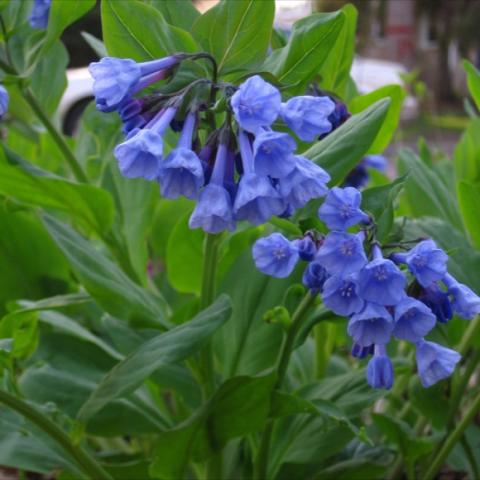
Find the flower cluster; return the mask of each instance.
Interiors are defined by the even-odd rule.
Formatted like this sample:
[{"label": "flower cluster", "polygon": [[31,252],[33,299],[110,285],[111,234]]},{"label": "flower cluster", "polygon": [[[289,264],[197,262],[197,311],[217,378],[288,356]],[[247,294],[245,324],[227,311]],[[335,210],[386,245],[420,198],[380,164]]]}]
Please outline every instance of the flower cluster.
[{"label": "flower cluster", "polygon": [[[361,192],[351,187],[331,189],[319,211],[319,217],[331,231],[325,237],[309,231],[303,238],[290,241],[278,233],[259,239],[253,247],[253,254],[257,268],[264,273],[277,277],[288,277],[300,259],[308,262],[303,275],[303,283],[314,294],[320,293],[324,305],[338,315],[349,318],[347,330],[353,341],[352,355],[359,358],[373,355],[367,366],[367,380],[372,387],[390,389],[393,383],[393,367],[385,349],[392,337],[415,344],[418,374],[423,385],[428,387],[451,375],[460,358],[459,353],[425,339],[438,322],[444,323],[451,318],[453,312],[466,319],[471,319],[480,312],[480,299],[470,288],[454,279],[447,271],[448,256],[430,239],[421,241],[407,252],[395,252],[385,258],[381,248],[374,238],[369,216],[361,210]],[[354,234],[348,228],[358,224],[366,225]]]},{"label": "flower cluster", "polygon": [[9,100],[9,96],[7,91],[4,86],[0,84],[0,119],[4,116],[8,109]]},{"label": "flower cluster", "polygon": [[[159,183],[164,197],[173,199],[182,196],[198,201],[189,222],[190,228],[201,228],[210,234],[234,229],[237,221],[245,220],[255,225],[265,223],[273,216],[290,215],[295,209],[303,207],[309,200],[325,196],[328,192],[327,183],[331,178],[323,169],[301,155],[296,155],[296,141],[287,133],[275,131],[270,127],[279,118],[302,140],[310,143],[333,128],[328,118],[335,109],[335,103],[327,97],[299,96],[282,103],[280,91],[257,75],[250,78],[238,87],[230,86],[224,90],[227,106],[226,122],[201,145],[197,130],[202,119],[202,103],[191,99],[185,109],[185,89],[167,97],[151,91],[145,96],[139,95],[144,89],[167,77],[180,62],[193,56],[179,54],[149,62],[137,63],[132,60],[107,57],[89,67],[94,80],[94,91],[97,108],[103,112],[117,111],[122,119],[126,139],[114,149],[121,173],[128,178],[142,178]],[[177,146],[164,155],[164,135],[167,129],[180,125],[181,129]],[[196,86],[194,81],[186,90],[190,92]]]},{"label": "flower cluster", "polygon": [[50,9],[52,0],[34,0],[34,4],[29,19],[30,27],[38,29],[43,29],[47,28]]}]

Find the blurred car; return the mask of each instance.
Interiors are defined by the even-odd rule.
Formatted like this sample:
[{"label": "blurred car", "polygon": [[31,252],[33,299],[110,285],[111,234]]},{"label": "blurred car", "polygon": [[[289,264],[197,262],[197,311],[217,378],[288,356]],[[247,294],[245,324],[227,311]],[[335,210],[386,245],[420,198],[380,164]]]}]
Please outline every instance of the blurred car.
[{"label": "blurred car", "polygon": [[[59,114],[64,133],[68,135],[73,135],[77,128],[79,119],[83,111],[93,97],[92,92],[93,81],[87,68],[69,69],[67,75],[68,84],[59,106]],[[406,68],[399,63],[360,57],[355,57],[352,67],[351,73],[360,93],[365,94],[389,84],[401,84],[400,73],[407,73]],[[402,119],[412,119],[417,115],[418,107],[417,101],[409,95],[405,100],[402,112]]]}]

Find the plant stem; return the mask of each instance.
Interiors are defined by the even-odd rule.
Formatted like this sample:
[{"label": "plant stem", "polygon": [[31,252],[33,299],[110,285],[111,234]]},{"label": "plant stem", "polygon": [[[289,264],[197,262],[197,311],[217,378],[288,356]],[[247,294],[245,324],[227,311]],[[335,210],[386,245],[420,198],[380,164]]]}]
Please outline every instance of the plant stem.
[{"label": "plant stem", "polygon": [[315,376],[317,379],[321,378],[325,375],[329,359],[334,346],[335,336],[335,324],[323,322],[321,322],[314,327],[315,349]]},{"label": "plant stem", "polygon": [[[313,304],[315,297],[307,293],[297,308],[292,317],[292,322],[283,346],[277,366],[277,379],[274,389],[280,388],[284,381],[295,341],[296,336],[300,329],[306,313]],[[273,432],[274,420],[268,420],[268,421],[262,436],[254,467],[254,480],[265,480],[267,477],[267,468],[271,439]]]},{"label": "plant stem", "polygon": [[0,389],[0,402],[6,405],[25,417],[40,428],[61,446],[67,452],[71,455],[83,472],[90,478],[96,480],[111,480],[111,476],[81,447],[73,444],[69,436],[49,419],[21,399],[17,398]]},{"label": "plant stem", "polygon": [[457,426],[449,435],[439,451],[434,458],[429,467],[422,480],[433,480],[435,476],[443,465],[445,460],[455,445],[461,438],[466,429],[480,410],[480,393],[465,414],[465,415]]}]

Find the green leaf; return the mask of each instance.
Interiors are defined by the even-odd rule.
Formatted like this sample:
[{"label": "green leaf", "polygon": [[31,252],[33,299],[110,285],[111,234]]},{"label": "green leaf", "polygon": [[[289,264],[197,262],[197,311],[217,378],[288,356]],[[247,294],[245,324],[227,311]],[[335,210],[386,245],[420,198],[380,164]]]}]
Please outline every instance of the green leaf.
[{"label": "green leaf", "polygon": [[27,312],[20,315],[12,316],[7,316],[3,318],[0,324],[0,338],[13,338],[13,343],[11,353],[12,358],[22,359],[28,357],[34,352],[37,347],[38,341],[37,316],[37,312]]},{"label": "green leaf", "polygon": [[206,404],[189,419],[175,429],[162,433],[157,444],[153,462],[150,468],[150,473],[153,477],[165,480],[173,480],[183,477],[188,461],[192,458],[196,461],[204,460],[220,449],[231,439],[249,434],[261,429],[267,419],[270,406],[271,391],[274,384],[275,378],[272,374],[259,377],[236,377],[226,381]]},{"label": "green leaf", "polygon": [[467,60],[463,60],[462,65],[467,75],[467,83],[469,91],[478,109],[480,110],[480,73],[474,66],[474,65]]},{"label": "green leaf", "polygon": [[109,313],[120,318],[128,320],[133,323],[138,322],[166,328],[170,325],[166,318],[168,308],[163,298],[153,294],[134,283],[116,264],[96,250],[94,246],[65,224],[49,216],[45,216],[44,222],[50,234],[63,252],[79,280],[92,297]]},{"label": "green leaf", "polygon": [[150,4],[160,11],[167,22],[171,25],[182,28],[187,31],[192,31],[193,23],[200,17],[200,13],[191,0],[150,0]]},{"label": "green leaf", "polygon": [[246,68],[256,62],[263,60],[269,46],[274,12],[274,0],[238,0],[234,2],[223,0],[196,20],[192,31],[203,47],[216,58],[220,75],[224,75],[229,72]]},{"label": "green leaf", "polygon": [[350,102],[349,109],[352,114],[360,113],[368,107],[382,99],[387,98],[391,99],[388,111],[381,128],[378,132],[376,137],[369,149],[367,153],[378,154],[383,152],[388,145],[397,129],[399,123],[402,105],[406,94],[403,88],[399,85],[387,85],[365,95],[356,97]]},{"label": "green leaf", "polygon": [[103,0],[101,7],[103,39],[109,54],[113,56],[133,59],[140,62],[159,58],[179,52],[193,52],[197,49],[195,43],[189,33],[179,28],[169,25],[165,20],[160,11],[152,6],[136,0],[123,1],[111,0]]},{"label": "green leaf", "polygon": [[377,102],[358,114],[353,116],[337,129],[322,140],[318,142],[303,154],[327,170],[332,177],[331,185],[338,185],[359,161],[366,155],[382,127],[388,111],[390,103],[390,99],[384,99]]},{"label": "green leaf", "polygon": [[466,180],[472,182],[480,182],[480,119],[474,119],[469,124],[466,130],[464,131],[460,140],[456,146],[454,153],[454,157],[455,173],[457,180]]},{"label": "green leaf", "polygon": [[302,90],[322,68],[345,23],[345,14],[340,11],[332,13],[317,13],[297,21],[293,26],[292,32],[285,47],[274,50],[264,63],[261,69],[272,73],[283,84],[289,87],[292,94]]},{"label": "green leaf", "polygon": [[139,349],[132,353],[124,360],[116,365],[104,378],[81,409],[78,415],[79,420],[86,421],[111,401],[133,391],[156,370],[165,365],[178,363],[193,354],[208,342],[213,334],[221,325],[227,321],[231,313],[231,304],[228,296],[222,295],[208,308],[197,315],[194,319],[171,330],[155,337],[141,345]]},{"label": "green leaf", "polygon": [[62,178],[33,166],[9,150],[3,148],[0,152],[0,193],[13,198],[20,202],[30,205],[57,209],[68,213],[85,228],[97,232],[100,236],[112,226],[114,212],[112,199],[108,192],[90,185],[78,184]]},{"label": "green leaf", "polygon": [[103,42],[94,36],[87,32],[82,31],[81,34],[84,39],[100,59],[108,55],[106,48]]},{"label": "green leaf", "polygon": [[478,210],[480,203],[480,185],[471,183],[464,181],[458,183],[457,189],[459,206],[462,214],[463,221],[471,238],[473,245],[480,249],[480,218]]}]

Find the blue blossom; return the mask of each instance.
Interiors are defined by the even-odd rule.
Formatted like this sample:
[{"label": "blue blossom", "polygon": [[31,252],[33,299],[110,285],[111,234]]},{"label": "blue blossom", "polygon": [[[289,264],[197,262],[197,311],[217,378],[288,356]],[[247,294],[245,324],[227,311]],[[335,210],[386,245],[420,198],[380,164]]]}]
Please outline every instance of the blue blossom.
[{"label": "blue blossom", "polygon": [[218,233],[225,230],[235,230],[235,225],[231,197],[224,185],[224,181],[226,166],[228,155],[227,146],[221,142],[218,148],[213,169],[209,183],[204,188],[200,194],[200,198],[190,218],[189,223],[189,228],[200,228],[209,233]]},{"label": "blue blossom", "polygon": [[313,260],[317,252],[317,247],[316,243],[308,233],[304,238],[294,240],[293,243],[298,250],[300,258],[305,261],[309,262]]},{"label": "blue blossom", "polygon": [[302,141],[311,142],[315,140],[320,134],[330,133],[332,126],[327,117],[335,110],[335,103],[327,96],[320,97],[308,96],[298,96],[293,98],[282,104],[281,113],[281,117],[288,126]]},{"label": "blue blossom", "polygon": [[452,303],[453,310],[461,317],[467,319],[473,319],[476,315],[480,313],[480,297],[467,286],[458,282],[455,278],[448,274],[447,273],[443,280],[448,289],[448,293],[453,296]]},{"label": "blue blossom", "polygon": [[8,109],[9,101],[9,96],[7,91],[4,87],[4,86],[0,84],[0,119],[4,116]]},{"label": "blue blossom", "polygon": [[371,168],[373,168],[380,171],[384,171],[388,165],[388,161],[386,157],[382,155],[376,154],[372,154],[364,157],[361,162],[364,166]]},{"label": "blue blossom", "polygon": [[452,374],[457,364],[461,359],[461,355],[457,352],[432,342],[422,340],[416,344],[416,360],[418,372],[422,385],[427,388],[448,377]]},{"label": "blue blossom", "polygon": [[390,260],[382,258],[381,252],[378,246],[374,245],[373,250],[374,260],[368,263],[360,272],[358,277],[359,295],[366,300],[381,305],[397,305],[405,296],[406,278],[394,263]]},{"label": "blue blossom", "polygon": [[313,294],[319,293],[322,289],[328,277],[328,274],[324,268],[316,261],[311,261],[307,266],[304,272],[303,277],[303,283],[311,292]]},{"label": "blue blossom", "polygon": [[338,315],[343,316],[349,316],[362,310],[366,302],[358,296],[357,273],[343,277],[336,275],[331,276],[325,283],[323,289],[322,298],[324,305]]},{"label": "blue blossom", "polygon": [[375,345],[374,355],[370,360],[367,366],[366,374],[367,378],[367,381],[371,387],[379,389],[381,388],[389,390],[393,385],[394,374],[392,362],[388,356],[384,345]]},{"label": "blue blossom", "polygon": [[448,257],[444,251],[438,248],[433,240],[429,239],[419,243],[407,253],[396,253],[391,256],[393,260],[399,262],[406,263],[411,272],[422,286],[427,287],[433,283],[442,279],[447,272],[447,265]]},{"label": "blue blossom", "polygon": [[428,307],[429,307],[440,323],[447,323],[451,319],[453,315],[451,303],[448,294],[440,289],[437,283],[433,283],[428,287],[422,289],[419,294],[418,299]]},{"label": "blue blossom", "polygon": [[246,134],[241,130],[238,137],[244,173],[240,180],[234,204],[234,212],[237,220],[247,220],[256,225],[264,223],[270,218],[275,215],[279,215],[285,210],[285,204],[280,195],[274,187],[269,177],[262,175],[258,175],[255,171],[253,155],[250,143]]},{"label": "blue blossom", "polygon": [[280,233],[273,233],[272,235],[260,239],[256,241],[253,247],[253,256],[256,266],[262,273],[279,278],[284,278],[289,276],[294,269],[299,259],[298,250],[293,244]]},{"label": "blue blossom", "polygon": [[351,351],[351,355],[356,358],[361,359],[365,358],[370,355],[373,355],[374,351],[374,346],[373,344],[367,347],[364,347],[356,343],[353,343]]},{"label": "blue blossom", "polygon": [[294,165],[293,169],[285,178],[280,178],[278,186],[280,193],[287,203],[294,208],[302,208],[309,200],[322,197],[326,195],[328,191],[327,183],[330,181],[330,177],[326,171],[308,159],[302,156],[292,156],[290,159]]},{"label": "blue blossom", "polygon": [[281,178],[287,176],[296,167],[295,157],[292,155],[296,148],[296,144],[292,137],[285,133],[264,130],[256,136],[254,143],[254,165],[256,173],[260,175],[268,175],[274,178]]},{"label": "blue blossom", "polygon": [[30,27],[38,29],[46,29],[48,25],[48,21],[51,4],[51,0],[34,0],[33,7],[29,19]]},{"label": "blue blossom", "polygon": [[351,115],[348,110],[345,104],[339,100],[333,99],[335,103],[335,108],[328,118],[329,121],[332,125],[332,131],[336,129],[348,119]]},{"label": "blue blossom", "polygon": [[191,112],[187,116],[176,148],[172,150],[160,167],[158,178],[161,188],[162,195],[167,198],[175,199],[182,195],[188,198],[193,199],[198,198],[199,191],[204,182],[204,176],[202,164],[196,153],[192,151],[193,134],[197,120],[196,113]]},{"label": "blue blossom", "polygon": [[363,247],[364,233],[352,234],[344,232],[331,232],[325,238],[317,254],[316,259],[327,271],[330,275],[338,275],[343,276],[357,272],[368,262]]},{"label": "blue blossom", "polygon": [[395,306],[395,323],[393,335],[399,339],[409,341],[414,343],[420,340],[430,332],[434,328],[436,321],[436,317],[428,307],[423,303],[411,297],[406,297]]},{"label": "blue blossom", "polygon": [[161,136],[176,113],[176,108],[170,108],[160,112],[147,128],[136,131],[132,131],[127,140],[117,146],[114,151],[115,156],[118,161],[120,170],[123,175],[128,178],[135,178],[142,177],[148,180],[156,179],[159,173],[163,152],[163,141]]},{"label": "blue blossom", "polygon": [[368,155],[363,158],[348,174],[343,183],[343,186],[347,186],[357,188],[361,188],[365,186],[368,182],[370,177],[367,167],[376,169],[380,171],[384,171],[388,163],[386,157],[379,155]]},{"label": "blue blossom", "polygon": [[236,119],[239,125],[245,130],[255,134],[260,127],[269,127],[276,119],[280,111],[281,103],[281,96],[279,91],[273,86],[262,79],[259,75],[255,75],[242,83],[231,99],[231,105]]},{"label": "blue blossom", "polygon": [[321,206],[318,212],[319,218],[332,230],[344,230],[361,222],[367,223],[371,220],[368,215],[360,209],[361,199],[361,194],[357,189],[350,187],[343,188],[333,187],[329,192],[324,202]]},{"label": "blue blossom", "polygon": [[394,325],[393,319],[391,315],[385,307],[372,303],[367,302],[364,308],[361,312],[354,314],[349,321],[347,330],[352,339],[361,346],[366,347],[375,344],[385,345],[389,342]]}]

